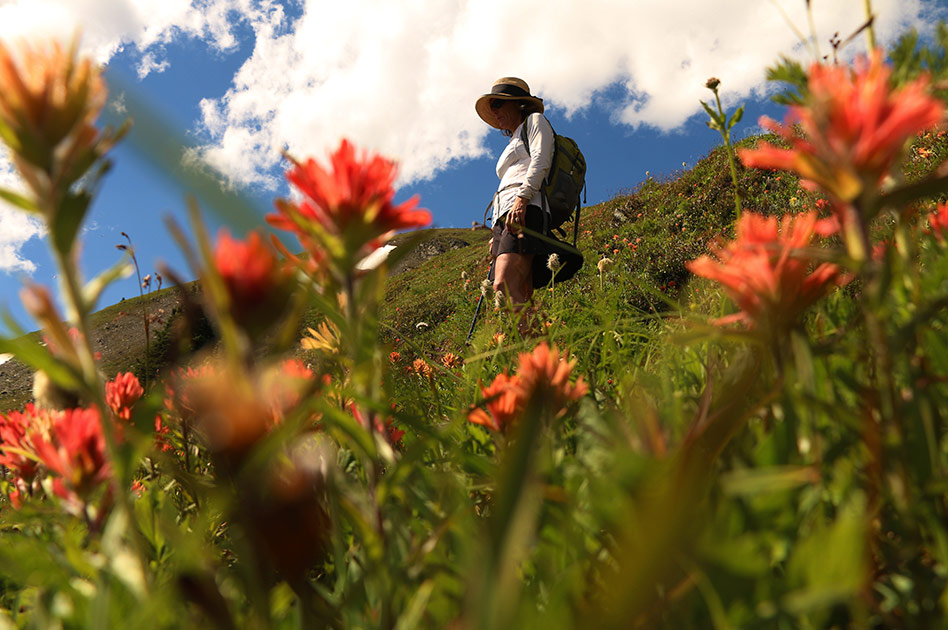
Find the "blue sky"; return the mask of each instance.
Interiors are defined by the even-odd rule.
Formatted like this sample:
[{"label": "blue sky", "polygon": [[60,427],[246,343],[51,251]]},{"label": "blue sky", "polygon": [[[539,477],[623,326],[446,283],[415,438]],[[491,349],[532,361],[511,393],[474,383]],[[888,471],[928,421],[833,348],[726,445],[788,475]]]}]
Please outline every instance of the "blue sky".
[{"label": "blue sky", "polygon": [[[548,116],[558,132],[576,138],[588,161],[588,203],[598,203],[637,186],[648,171],[657,178],[693,164],[721,141],[706,125],[697,99],[713,96],[703,86],[709,76],[720,76],[726,106],[748,105],[737,136],[755,132],[760,114],[781,117],[783,111],[769,104],[763,71],[783,53],[807,60],[807,51],[790,25],[809,33],[803,0],[749,0],[589,1],[489,0],[352,0],[346,3],[299,0],[0,0],[0,39],[67,36],[80,27],[84,50],[105,64],[113,104],[144,102],[234,191],[256,208],[258,224],[276,196],[286,195],[279,150],[320,160],[344,137],[398,160],[402,166],[399,199],[417,193],[439,227],[467,227],[480,219],[496,185],[495,158],[507,140],[476,118],[473,101],[499,76],[521,75],[548,104]],[[82,270],[87,279],[119,260],[123,230],[133,239],[142,274],[153,273],[159,260],[190,279],[190,272],[164,224],[167,216],[184,225],[186,188],[147,158],[149,123],[140,117],[129,138],[110,154],[114,163],[90,212],[83,235]],[[36,328],[21,310],[17,293],[25,280],[55,286],[56,271],[47,253],[45,239],[8,209],[0,208],[0,303],[27,329]],[[888,40],[908,27],[928,28],[947,11],[945,2],[874,0],[879,36]],[[863,0],[813,0],[818,41],[825,42],[836,31],[847,33],[863,21]],[[103,297],[101,308],[139,293],[132,278],[118,281]],[[218,212],[204,208],[212,229],[233,219],[226,200]],[[17,186],[9,165],[0,156],[0,185]],[[122,116],[111,109],[106,118],[117,121]],[[863,50],[861,38],[850,51]]]}]

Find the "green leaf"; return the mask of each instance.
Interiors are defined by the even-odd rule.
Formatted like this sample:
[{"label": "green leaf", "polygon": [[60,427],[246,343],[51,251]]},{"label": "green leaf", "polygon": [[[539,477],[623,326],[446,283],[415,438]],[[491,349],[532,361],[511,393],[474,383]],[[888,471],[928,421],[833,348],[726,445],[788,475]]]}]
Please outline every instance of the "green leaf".
[{"label": "green leaf", "polygon": [[721,475],[721,485],[724,492],[729,495],[736,496],[751,496],[786,491],[818,481],[819,477],[818,471],[809,466],[775,466],[763,468],[750,468],[735,471]]},{"label": "green leaf", "polygon": [[22,337],[15,339],[8,339],[0,338],[0,353],[8,353],[14,355],[16,359],[37,371],[43,371],[56,384],[64,388],[77,391],[81,388],[81,379],[79,374],[74,371],[66,364],[56,358],[46,349],[29,337]]},{"label": "green leaf", "polygon": [[130,261],[130,256],[127,252],[116,264],[87,283],[83,289],[83,298],[87,306],[90,310],[95,308],[95,305],[105,288],[115,280],[130,277],[134,272],[134,268]]},{"label": "green leaf", "polygon": [[54,245],[59,252],[64,255],[70,252],[91,201],[91,197],[86,191],[75,194],[69,194],[64,198],[53,219],[51,227],[51,235]]},{"label": "green leaf", "polygon": [[742,120],[744,112],[744,105],[741,105],[734,113],[731,117],[727,125],[728,130],[729,130]]},{"label": "green leaf", "polygon": [[801,104],[805,101],[808,94],[808,83],[806,71],[801,63],[783,56],[778,64],[767,69],[766,76],[768,81],[788,83],[788,87],[785,91],[774,96],[772,100],[777,103],[786,105],[793,104]]},{"label": "green leaf", "polygon": [[19,153],[22,149],[20,141],[13,129],[0,118],[0,141],[8,147],[11,153]]},{"label": "green leaf", "polygon": [[835,603],[848,601],[858,594],[866,577],[867,557],[865,530],[867,521],[862,500],[855,500],[844,507],[835,521],[827,525],[819,527],[797,547],[790,559],[787,569],[789,582],[799,587],[784,597],[783,605],[790,611],[798,614],[827,609]]},{"label": "green leaf", "polygon": [[714,122],[720,125],[723,125],[724,121],[720,113],[712,109],[707,103],[700,99],[699,102]]},{"label": "green leaf", "polygon": [[407,630],[420,627],[422,618],[426,611],[428,602],[434,589],[434,581],[429,579],[423,583],[417,590],[410,601],[405,612],[399,619],[394,630]]},{"label": "green leaf", "polygon": [[41,214],[41,210],[36,205],[33,201],[9,189],[0,188],[0,198],[12,205],[33,214]]}]

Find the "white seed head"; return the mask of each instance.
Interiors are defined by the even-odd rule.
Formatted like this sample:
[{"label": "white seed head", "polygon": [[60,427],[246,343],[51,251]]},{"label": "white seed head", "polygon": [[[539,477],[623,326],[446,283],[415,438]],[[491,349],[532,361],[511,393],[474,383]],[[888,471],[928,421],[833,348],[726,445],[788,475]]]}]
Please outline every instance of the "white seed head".
[{"label": "white seed head", "polygon": [[555,273],[563,266],[557,253],[551,253],[547,261],[547,268]]}]

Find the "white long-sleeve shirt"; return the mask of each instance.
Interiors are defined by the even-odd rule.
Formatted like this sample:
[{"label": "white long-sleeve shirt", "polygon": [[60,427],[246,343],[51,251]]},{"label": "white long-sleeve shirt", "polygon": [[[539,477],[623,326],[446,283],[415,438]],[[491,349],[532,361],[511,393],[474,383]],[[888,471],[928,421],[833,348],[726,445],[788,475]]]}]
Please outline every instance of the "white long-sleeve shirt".
[{"label": "white long-sleeve shirt", "polygon": [[[554,142],[554,132],[548,120],[541,113],[530,113],[512,135],[507,146],[498,159],[496,170],[500,183],[494,200],[492,220],[495,224],[511,209],[517,196],[526,199],[529,205],[536,205],[549,212],[548,206],[543,198],[540,188],[552,165]],[[522,140],[522,129],[525,124],[529,143],[529,154]]]}]

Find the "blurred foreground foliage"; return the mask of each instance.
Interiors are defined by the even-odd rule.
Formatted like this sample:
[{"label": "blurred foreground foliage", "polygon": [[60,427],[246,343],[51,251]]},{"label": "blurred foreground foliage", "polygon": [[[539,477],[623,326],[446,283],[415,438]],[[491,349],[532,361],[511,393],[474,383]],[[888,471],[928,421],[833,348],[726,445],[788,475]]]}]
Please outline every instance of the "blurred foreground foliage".
[{"label": "blurred foreground foliage", "polygon": [[[68,273],[65,319],[37,286],[25,294],[53,349],[25,336],[0,343],[76,399],[84,414],[32,407],[1,416],[0,627],[419,628],[940,628],[948,624],[948,334],[948,245],[937,203],[944,201],[945,131],[937,128],[910,138],[883,194],[915,195],[905,203],[885,205],[862,223],[874,253],[863,261],[850,257],[844,230],[808,253],[836,263],[852,277],[776,336],[713,323],[735,311],[715,282],[691,276],[685,265],[734,233],[733,181],[722,150],[664,181],[648,178],[636,191],[584,211],[580,234],[587,265],[574,280],[538,291],[533,309],[488,308],[469,347],[462,344],[487,266],[483,232],[450,234],[468,242],[406,273],[389,275],[427,236],[408,236],[379,268],[359,269],[355,262],[395,227],[423,220],[412,205],[392,206],[386,161],[339,148],[329,171],[308,162],[294,163],[293,180],[304,202],[282,201],[274,224],[297,235],[307,255],[251,235],[244,241],[207,235],[195,203],[190,236],[173,226],[203,289],[183,293],[184,309],[211,323],[216,344],[157,374],[100,374],[89,342],[96,281],[83,285],[73,266],[76,224],[61,219],[63,198],[51,194],[43,211]],[[805,187],[792,172],[735,169],[745,213],[793,215],[839,201]],[[945,30],[940,28],[933,53],[909,40],[895,48],[892,90],[914,79],[922,67],[944,80]],[[375,195],[333,206],[346,177],[358,178]],[[520,338],[516,318],[529,316],[535,336]],[[770,137],[736,143],[739,151],[779,140]],[[199,345],[181,318],[185,351]],[[470,421],[480,416],[498,420],[499,432]],[[543,363],[555,346],[567,360]],[[40,195],[19,205],[42,208]]]}]

